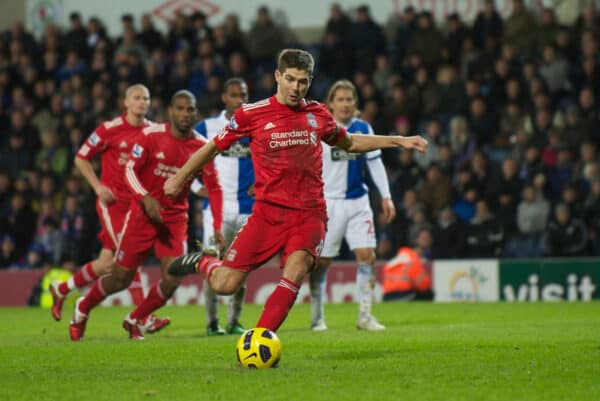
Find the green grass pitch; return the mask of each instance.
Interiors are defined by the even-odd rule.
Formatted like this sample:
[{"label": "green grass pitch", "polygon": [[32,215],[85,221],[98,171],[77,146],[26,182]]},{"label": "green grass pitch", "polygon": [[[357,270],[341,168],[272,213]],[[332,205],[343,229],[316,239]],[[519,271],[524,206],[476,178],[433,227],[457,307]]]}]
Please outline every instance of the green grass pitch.
[{"label": "green grass pitch", "polygon": [[[0,308],[0,400],[88,401],[117,400],[257,400],[333,400],[511,400],[600,400],[600,303],[488,304],[377,304],[373,310],[388,329],[383,332],[360,332],[355,329],[357,306],[352,304],[325,306],[329,331],[315,334],[308,330],[310,307],[304,304],[295,307],[278,333],[284,347],[280,368],[256,371],[238,369],[235,357],[236,336],[205,337],[204,309],[199,307],[166,307],[158,314],[172,317],[172,326],[144,341],[130,342],[120,324],[129,308],[99,308],[91,315],[85,340],[74,344],[68,338],[69,309],[61,323],[53,322],[47,310]],[[262,307],[251,305],[244,309],[243,322],[249,325],[257,320]]]}]

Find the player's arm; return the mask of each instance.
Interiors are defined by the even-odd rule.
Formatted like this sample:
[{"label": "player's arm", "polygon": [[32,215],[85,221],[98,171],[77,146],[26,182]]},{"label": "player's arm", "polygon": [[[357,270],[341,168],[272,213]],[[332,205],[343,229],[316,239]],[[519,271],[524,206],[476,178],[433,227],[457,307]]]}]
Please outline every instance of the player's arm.
[{"label": "player's arm", "polygon": [[340,137],[334,145],[351,153],[363,153],[377,149],[392,148],[396,148],[413,149],[423,153],[426,151],[428,143],[425,139],[418,135],[416,136],[388,136],[378,135],[348,134]]},{"label": "player's arm", "polygon": [[104,149],[104,141],[103,137],[104,131],[100,125],[88,138],[82,145],[75,156],[74,163],[98,197],[103,204],[109,204],[115,201],[116,198],[111,189],[102,184],[94,169],[90,161],[96,154],[101,153]]},{"label": "player's arm", "polygon": [[134,144],[125,168],[125,180],[133,195],[134,199],[141,203],[146,214],[154,221],[160,223],[162,222],[161,212],[162,208],[158,200],[152,196],[139,179],[139,172],[149,160],[147,155],[151,153],[150,149],[146,149],[148,146],[148,141],[141,140]]},{"label": "player's arm", "polygon": [[213,162],[210,162],[202,168],[202,175],[204,184],[206,188],[212,215],[213,215],[213,221],[214,237],[216,242],[222,250],[225,245],[224,238],[222,233],[223,213],[223,195],[221,187],[218,180],[218,174]]},{"label": "player's arm", "polygon": [[396,214],[395,206],[392,200],[387,173],[380,156],[375,157],[367,160],[367,167],[369,170],[370,175],[382,198],[382,210],[386,224],[388,224],[395,218]]}]

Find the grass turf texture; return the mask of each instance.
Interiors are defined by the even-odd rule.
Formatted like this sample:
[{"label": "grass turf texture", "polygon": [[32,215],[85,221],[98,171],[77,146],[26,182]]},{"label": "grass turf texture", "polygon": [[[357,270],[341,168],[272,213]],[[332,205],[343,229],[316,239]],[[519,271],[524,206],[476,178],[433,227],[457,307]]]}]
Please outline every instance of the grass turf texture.
[{"label": "grass turf texture", "polygon": [[[172,324],[165,331],[136,342],[129,341],[119,324],[129,308],[98,308],[91,316],[84,341],[73,344],[68,337],[69,309],[61,323],[53,322],[48,310],[0,308],[0,400],[260,400],[503,400],[600,400],[600,303],[591,303],[485,304],[379,304],[374,307],[377,316],[388,328],[383,332],[360,332],[355,329],[357,306],[350,304],[325,306],[329,331],[314,334],[308,330],[310,310],[308,305],[296,305],[278,333],[284,347],[280,368],[255,371],[238,369],[235,357],[236,336],[205,337],[204,310],[198,307],[166,307],[159,314],[172,317]],[[262,307],[251,305],[244,309],[243,321],[247,325],[256,321]]]}]

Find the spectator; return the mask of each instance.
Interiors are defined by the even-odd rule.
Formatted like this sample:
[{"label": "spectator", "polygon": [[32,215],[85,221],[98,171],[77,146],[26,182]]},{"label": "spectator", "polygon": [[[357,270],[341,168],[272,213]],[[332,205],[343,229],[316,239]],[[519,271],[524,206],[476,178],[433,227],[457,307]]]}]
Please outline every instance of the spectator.
[{"label": "spectator", "polygon": [[5,215],[1,217],[0,226],[5,233],[9,234],[14,238],[16,250],[15,254],[17,258],[24,256],[33,237],[35,226],[36,216],[22,193],[16,192],[12,194],[9,207]]},{"label": "spectator", "polygon": [[45,250],[49,262],[53,264],[59,264],[63,253],[64,241],[62,232],[59,229],[57,220],[53,217],[46,217],[42,223],[42,229],[37,238],[36,242],[42,245]]},{"label": "spectator", "polygon": [[12,267],[17,261],[15,244],[15,240],[8,234],[4,234],[0,243],[0,269],[4,269]]},{"label": "spectator", "polygon": [[444,44],[444,40],[442,35],[434,24],[433,18],[430,12],[424,11],[418,16],[417,23],[417,29],[411,39],[410,51],[419,54],[422,58],[425,65],[430,68],[433,68],[437,66],[440,60],[441,51]]},{"label": "spectator", "polygon": [[430,213],[435,216],[446,205],[450,203],[452,191],[451,186],[450,179],[444,175],[442,173],[438,165],[434,163],[428,166],[425,180],[419,187],[417,192],[419,201],[423,202],[427,207]]},{"label": "spectator", "polygon": [[77,261],[78,264],[82,263],[79,256],[83,254],[81,240],[83,239],[86,220],[84,215],[78,203],[77,197],[70,195],[65,198],[60,221],[60,227],[66,245],[63,256]]},{"label": "spectator", "polygon": [[475,216],[471,221],[467,229],[466,248],[466,256],[472,258],[497,257],[501,255],[504,239],[504,232],[502,223],[491,213],[488,203],[485,200],[481,199],[476,202],[476,211]]},{"label": "spectator", "polygon": [[64,47],[67,52],[72,51],[81,56],[85,56],[87,51],[87,30],[83,27],[83,23],[80,14],[76,12],[72,12],[69,17],[70,23],[70,28],[67,32],[63,40]]},{"label": "spectator", "polygon": [[533,185],[529,184],[523,188],[522,199],[517,208],[517,220],[518,234],[508,241],[505,255],[511,257],[537,257],[542,256],[543,251],[542,242],[543,234],[547,225],[550,212],[550,204]]},{"label": "spectator", "polygon": [[282,31],[276,25],[271,18],[269,10],[265,5],[258,9],[256,20],[252,26],[248,35],[248,49],[252,60],[258,67],[262,71],[269,70],[277,54],[284,46]]},{"label": "spectator", "polygon": [[164,39],[162,35],[155,27],[153,23],[151,14],[146,13],[142,15],[141,20],[141,29],[139,33],[137,38],[140,44],[143,45],[147,52],[151,53],[157,49],[164,49],[165,47]]},{"label": "spectator", "polygon": [[449,142],[453,157],[456,165],[462,165],[471,159],[476,147],[475,138],[469,131],[467,121],[465,117],[458,115],[450,119],[450,127]]},{"label": "spectator", "polygon": [[38,151],[35,162],[35,166],[43,171],[52,173],[59,177],[65,174],[69,163],[67,149],[59,145],[59,139],[57,133],[51,130],[43,130],[40,135],[42,146],[42,148]]},{"label": "spectator", "polygon": [[572,217],[568,206],[560,202],[555,208],[555,219],[549,223],[546,240],[546,256],[552,256],[556,257],[567,256],[584,256],[586,253],[587,235],[587,230],[584,223],[579,219]]},{"label": "spectator", "polygon": [[18,133],[13,132],[9,134],[8,146],[4,149],[0,149],[0,167],[8,172],[12,178],[16,178],[21,171],[29,169],[31,166],[31,161],[30,152],[25,147],[25,142],[23,136]]},{"label": "spectator", "polygon": [[513,9],[511,14],[505,23],[504,38],[507,42],[512,43],[516,46],[518,53],[525,56],[530,55],[532,51],[532,37],[533,39],[537,28],[537,23],[534,17],[525,7],[523,0],[513,0]]},{"label": "spectator", "polygon": [[435,259],[455,259],[463,256],[465,241],[465,227],[463,223],[457,219],[451,207],[445,207],[440,211],[433,234],[434,240],[432,254]]},{"label": "spectator", "polygon": [[503,22],[499,14],[495,8],[495,0],[485,0],[485,4],[483,10],[479,12],[475,20],[473,28],[473,34],[475,41],[476,48],[483,49],[485,44],[490,38],[493,40],[499,40],[503,33]]},{"label": "spectator", "polygon": [[355,21],[351,27],[350,35],[353,52],[353,63],[355,71],[358,71],[370,74],[375,70],[375,62],[377,55],[386,55],[386,40],[382,29],[372,18],[370,14],[370,8],[366,5],[362,5],[357,8]]}]

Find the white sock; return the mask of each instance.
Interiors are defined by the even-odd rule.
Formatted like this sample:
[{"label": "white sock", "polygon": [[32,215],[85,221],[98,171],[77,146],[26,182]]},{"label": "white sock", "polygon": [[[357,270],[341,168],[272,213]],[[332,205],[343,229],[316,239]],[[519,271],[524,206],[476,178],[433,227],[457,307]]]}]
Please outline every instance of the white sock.
[{"label": "white sock", "polygon": [[229,298],[228,303],[228,323],[239,322],[240,317],[243,303],[245,298],[246,291],[246,287],[247,286],[243,285]]},{"label": "white sock", "polygon": [[360,316],[369,316],[371,313],[373,298],[373,291],[375,282],[374,267],[373,265],[363,263],[359,263],[357,270],[356,282],[357,286],[358,294],[359,310]]},{"label": "white sock", "polygon": [[323,300],[326,289],[326,283],[327,269],[318,268],[310,274],[309,281],[310,285],[311,305],[311,323],[315,324],[321,320],[324,320],[324,304]]}]

